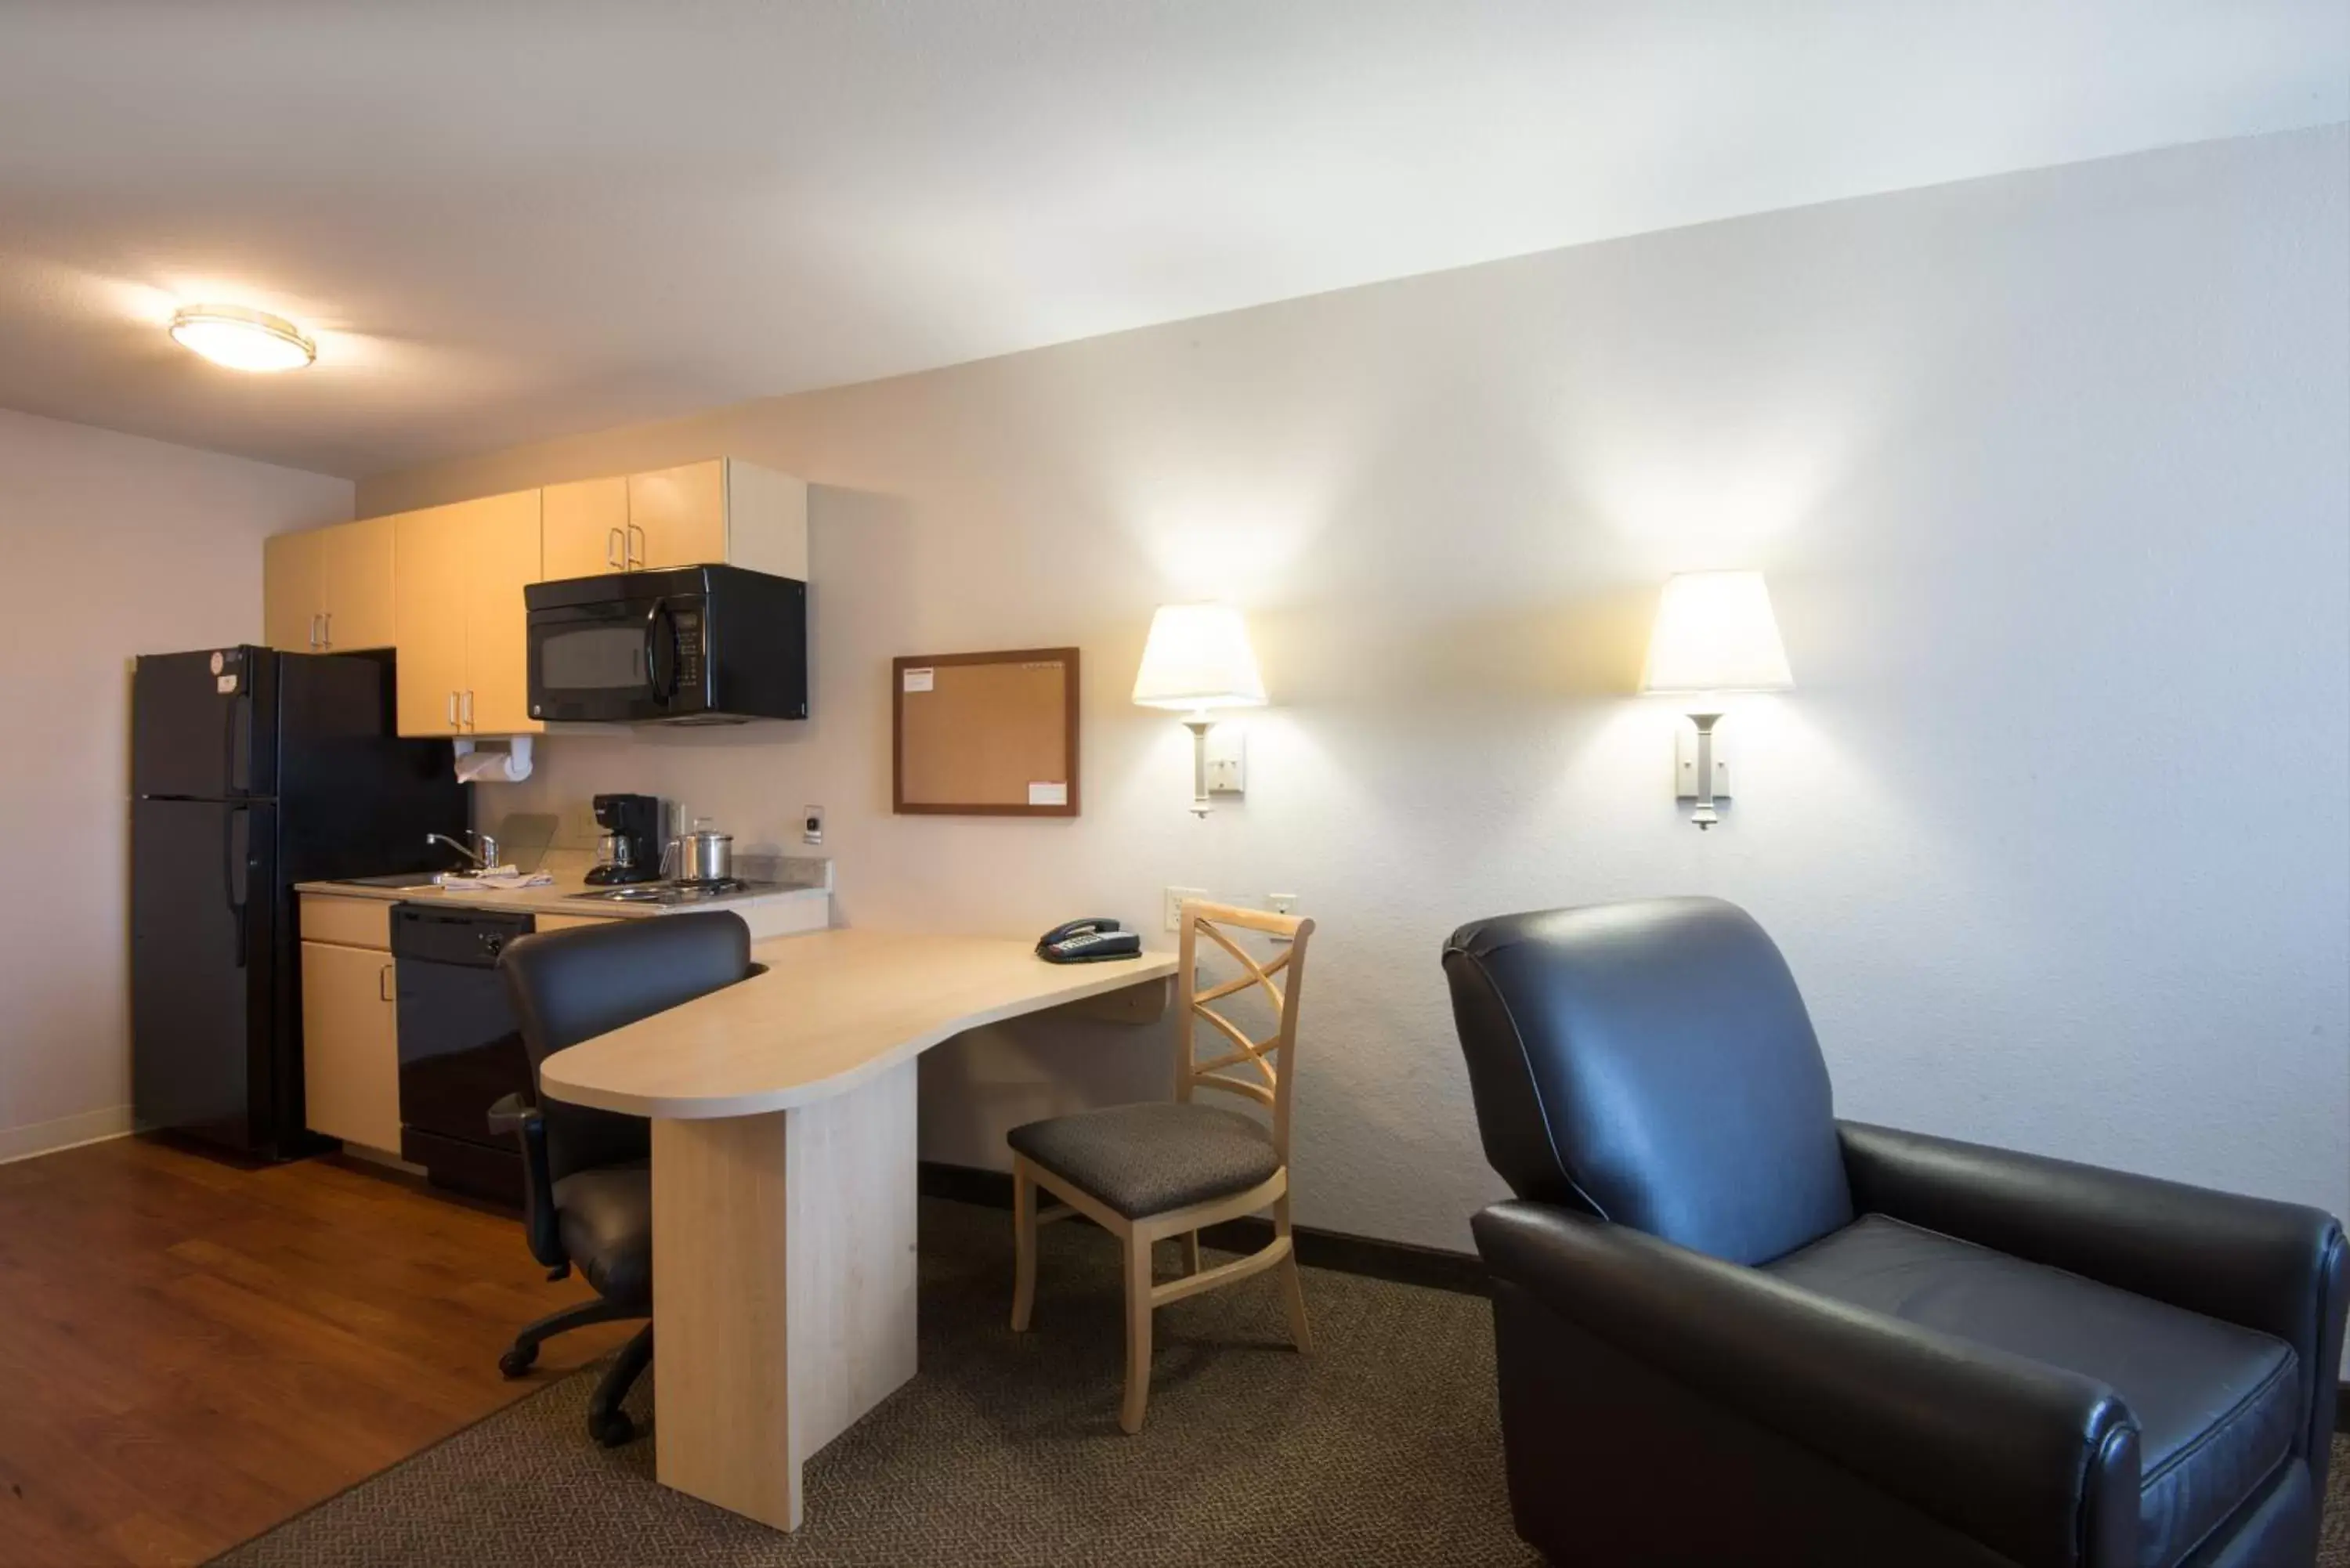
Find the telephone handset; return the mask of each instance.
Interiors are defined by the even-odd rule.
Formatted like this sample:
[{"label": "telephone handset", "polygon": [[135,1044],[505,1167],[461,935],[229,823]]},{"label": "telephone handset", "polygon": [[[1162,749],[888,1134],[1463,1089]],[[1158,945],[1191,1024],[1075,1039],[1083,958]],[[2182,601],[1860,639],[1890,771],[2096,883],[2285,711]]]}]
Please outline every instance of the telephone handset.
[{"label": "telephone handset", "polygon": [[1037,957],[1056,963],[1089,962],[1139,957],[1141,950],[1139,933],[1125,931],[1114,919],[1097,917],[1075,919],[1053,929],[1039,939],[1035,948]]}]

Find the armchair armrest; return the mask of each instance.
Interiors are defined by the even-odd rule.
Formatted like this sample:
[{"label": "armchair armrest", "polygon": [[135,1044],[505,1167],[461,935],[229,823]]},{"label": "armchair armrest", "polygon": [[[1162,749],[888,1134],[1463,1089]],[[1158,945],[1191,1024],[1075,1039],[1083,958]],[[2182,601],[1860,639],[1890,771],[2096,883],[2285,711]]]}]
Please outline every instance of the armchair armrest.
[{"label": "armchair armrest", "polygon": [[2293,1347],[2300,1362],[2308,1428],[2297,1450],[2308,1457],[2322,1490],[2333,1417],[2331,1388],[2341,1354],[2345,1301],[2345,1239],[2341,1221],[2321,1210],[2057,1159],[1863,1124],[1840,1122],[1838,1127],[1854,1205],[2273,1336]]},{"label": "armchair armrest", "polygon": [[488,1112],[488,1130],[494,1136],[515,1135],[520,1147],[525,1168],[525,1217],[527,1243],[534,1257],[550,1271],[549,1279],[567,1278],[571,1267],[557,1228],[543,1112],[510,1093],[493,1104]]},{"label": "armchair armrest", "polygon": [[1559,1318],[1719,1407],[1808,1450],[2011,1562],[2035,1566],[2130,1560],[2137,1530],[2138,1426],[2122,1399],[2105,1384],[1813,1293],[1756,1271],[1689,1251],[1643,1233],[1538,1204],[1505,1201],[1475,1216],[1475,1237],[1492,1276],[1523,1288]]}]

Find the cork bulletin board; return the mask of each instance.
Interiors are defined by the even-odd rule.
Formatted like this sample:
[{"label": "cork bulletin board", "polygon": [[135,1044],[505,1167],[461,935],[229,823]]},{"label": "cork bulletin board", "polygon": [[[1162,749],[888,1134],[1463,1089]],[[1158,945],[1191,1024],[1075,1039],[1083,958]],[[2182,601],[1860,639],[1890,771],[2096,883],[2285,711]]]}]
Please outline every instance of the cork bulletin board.
[{"label": "cork bulletin board", "polygon": [[1078,651],[1075,647],[899,658],[893,661],[893,809],[900,814],[1063,816],[1078,815]]}]

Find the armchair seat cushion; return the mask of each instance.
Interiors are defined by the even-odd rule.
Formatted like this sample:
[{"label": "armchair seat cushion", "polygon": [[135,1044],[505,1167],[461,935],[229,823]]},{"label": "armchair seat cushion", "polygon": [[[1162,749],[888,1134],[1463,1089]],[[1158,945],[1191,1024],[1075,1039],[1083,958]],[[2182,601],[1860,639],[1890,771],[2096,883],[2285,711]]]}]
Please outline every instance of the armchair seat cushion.
[{"label": "armchair seat cushion", "polygon": [[1127,1219],[1141,1219],[1246,1190],[1271,1178],[1281,1166],[1269,1132],[1262,1124],[1235,1110],[1188,1102],[1159,1102],[1113,1106],[1033,1122],[1013,1128],[1007,1136],[1012,1149],[1093,1197]]},{"label": "armchair seat cushion", "polygon": [[623,1312],[650,1312],[652,1293],[652,1202],[650,1172],[644,1161],[578,1171],[552,1183],[559,1234],[566,1252],[598,1293]]},{"label": "armchair seat cushion", "polygon": [[2303,1416],[2293,1350],[2274,1338],[1877,1214],[1869,1215],[1765,1266],[1764,1272],[1814,1293],[2100,1380],[2117,1391],[2141,1425],[2140,1568],[2172,1568],[2245,1501],[2287,1456]]}]

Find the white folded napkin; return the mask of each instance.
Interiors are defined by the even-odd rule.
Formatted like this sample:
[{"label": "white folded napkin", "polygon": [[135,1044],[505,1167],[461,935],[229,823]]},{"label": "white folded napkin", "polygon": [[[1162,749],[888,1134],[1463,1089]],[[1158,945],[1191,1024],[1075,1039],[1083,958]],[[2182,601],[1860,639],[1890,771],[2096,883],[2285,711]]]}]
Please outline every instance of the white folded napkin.
[{"label": "white folded napkin", "polygon": [[446,892],[501,891],[550,885],[555,881],[552,874],[543,871],[525,875],[515,865],[502,865],[479,872],[443,872],[435,877],[435,882]]}]

